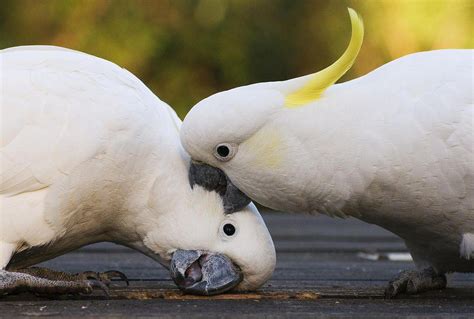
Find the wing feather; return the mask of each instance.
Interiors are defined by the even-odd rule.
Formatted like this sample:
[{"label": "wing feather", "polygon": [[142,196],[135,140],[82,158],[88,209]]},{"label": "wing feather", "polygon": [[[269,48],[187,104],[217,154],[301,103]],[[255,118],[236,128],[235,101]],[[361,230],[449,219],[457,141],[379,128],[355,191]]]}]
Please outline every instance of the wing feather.
[{"label": "wing feather", "polygon": [[42,189],[51,185],[57,178],[68,174],[79,164],[97,155],[105,146],[110,136],[126,128],[128,117],[134,112],[130,109],[151,96],[145,86],[129,72],[108,61],[79,52],[67,49],[47,46],[27,46],[8,49],[0,51],[0,83],[2,87],[0,103],[0,196],[5,195],[9,196]]}]

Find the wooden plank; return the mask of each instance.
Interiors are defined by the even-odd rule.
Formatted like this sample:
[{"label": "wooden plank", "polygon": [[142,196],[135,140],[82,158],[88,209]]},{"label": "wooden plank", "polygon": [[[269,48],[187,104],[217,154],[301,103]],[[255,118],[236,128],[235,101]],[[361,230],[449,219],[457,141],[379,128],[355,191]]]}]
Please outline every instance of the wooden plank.
[{"label": "wooden plank", "polygon": [[314,300],[214,300],[209,299],[199,300],[171,300],[161,299],[139,300],[65,300],[61,301],[49,300],[30,302],[4,302],[0,305],[2,310],[0,317],[7,318],[13,318],[17,316],[42,317],[65,317],[69,318],[93,316],[103,318],[134,317],[187,318],[312,318],[318,317],[345,318],[401,318],[405,317],[416,318],[445,318],[470,318],[474,312],[474,306],[471,300],[451,300],[425,299],[421,300],[413,299],[386,300],[376,299],[329,299],[321,298]]},{"label": "wooden plank", "polygon": [[387,281],[401,270],[415,267],[412,262],[398,262],[387,260],[369,260],[361,258],[358,253],[362,251],[406,251],[404,244],[399,238],[381,228],[352,219],[342,220],[319,217],[273,213],[263,214],[275,240],[278,260],[275,274],[259,291],[246,294],[230,293],[212,297],[182,295],[170,279],[168,271],[154,261],[128,248],[108,243],[92,245],[44,263],[44,266],[66,271],[77,272],[88,270],[101,271],[116,269],[126,273],[131,281],[130,287],[125,287],[123,282],[112,282],[109,299],[97,291],[91,296],[63,296],[50,300],[27,294],[0,298],[0,318],[12,318],[16,316],[75,317],[93,316],[107,318],[159,315],[164,318],[220,318],[224,317],[261,318],[313,318],[317,316],[359,318],[444,316],[466,318],[474,314],[474,274],[454,274],[450,279],[448,289],[392,300],[383,300],[383,291]]},{"label": "wooden plank", "polygon": [[184,294],[179,291],[170,290],[150,289],[143,288],[136,289],[114,289],[111,293],[111,299],[135,299],[139,300],[154,299],[177,300],[315,300],[321,297],[319,293],[312,291],[264,291],[244,293],[228,293],[212,296],[201,296]]}]

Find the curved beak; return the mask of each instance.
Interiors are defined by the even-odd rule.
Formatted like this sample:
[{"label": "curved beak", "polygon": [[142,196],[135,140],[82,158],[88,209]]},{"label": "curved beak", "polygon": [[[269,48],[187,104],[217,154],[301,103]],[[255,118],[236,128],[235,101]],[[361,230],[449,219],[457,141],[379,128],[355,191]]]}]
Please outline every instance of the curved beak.
[{"label": "curved beak", "polygon": [[201,295],[215,295],[230,290],[239,284],[242,280],[243,276],[240,270],[229,258],[224,255],[200,250],[176,250],[173,254],[170,266],[170,273],[172,278],[179,288],[186,293]]},{"label": "curved beak", "polygon": [[229,214],[240,210],[247,206],[250,202],[250,198],[237,188],[226,175],[223,171],[218,168],[205,164],[192,161],[189,170],[189,180],[191,187],[198,185],[210,191],[215,191],[221,195],[223,201],[225,213]]}]

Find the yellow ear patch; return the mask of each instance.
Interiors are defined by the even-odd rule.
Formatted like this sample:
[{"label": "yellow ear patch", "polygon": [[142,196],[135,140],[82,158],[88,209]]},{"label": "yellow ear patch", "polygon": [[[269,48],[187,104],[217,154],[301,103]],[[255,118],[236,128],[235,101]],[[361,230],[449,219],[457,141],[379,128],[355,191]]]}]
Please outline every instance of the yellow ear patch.
[{"label": "yellow ear patch", "polygon": [[254,165],[267,168],[275,168],[279,167],[282,161],[282,145],[281,147],[282,139],[280,134],[275,128],[263,127],[247,140],[240,146],[246,148],[245,153],[253,157],[250,160],[253,166]]},{"label": "yellow ear patch", "polygon": [[353,64],[358,54],[362,44],[364,35],[364,26],[361,18],[353,8],[348,8],[351,21],[352,33],[351,39],[349,44],[342,56],[335,62],[325,69],[311,75],[309,81],[302,87],[286,96],[285,101],[285,106],[291,108],[302,106],[319,98],[327,88],[333,84],[347,72]]}]

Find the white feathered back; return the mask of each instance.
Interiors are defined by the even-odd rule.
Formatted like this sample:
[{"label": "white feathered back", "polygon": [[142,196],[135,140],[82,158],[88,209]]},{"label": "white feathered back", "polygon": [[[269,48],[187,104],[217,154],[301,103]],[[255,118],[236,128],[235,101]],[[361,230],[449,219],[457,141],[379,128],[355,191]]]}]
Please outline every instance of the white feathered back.
[{"label": "white feathered back", "polygon": [[[174,111],[154,95],[132,74],[112,63],[87,54],[63,48],[47,46],[24,46],[0,51],[0,78],[1,82],[0,119],[1,126],[0,145],[0,242],[24,242],[25,247],[46,243],[65,232],[68,224],[84,223],[83,229],[88,229],[88,224],[98,220],[85,215],[87,207],[80,207],[85,198],[98,197],[88,204],[97,203],[87,214],[104,209],[112,214],[124,199],[122,190],[116,190],[117,184],[121,179],[133,186],[132,171],[146,165],[136,160],[157,149],[175,148],[167,154],[177,157],[170,160],[176,165],[181,164],[184,173],[186,165],[179,154],[178,125]],[[151,123],[157,123],[153,131],[142,129]],[[156,136],[139,136],[144,132],[153,132]]]}]

